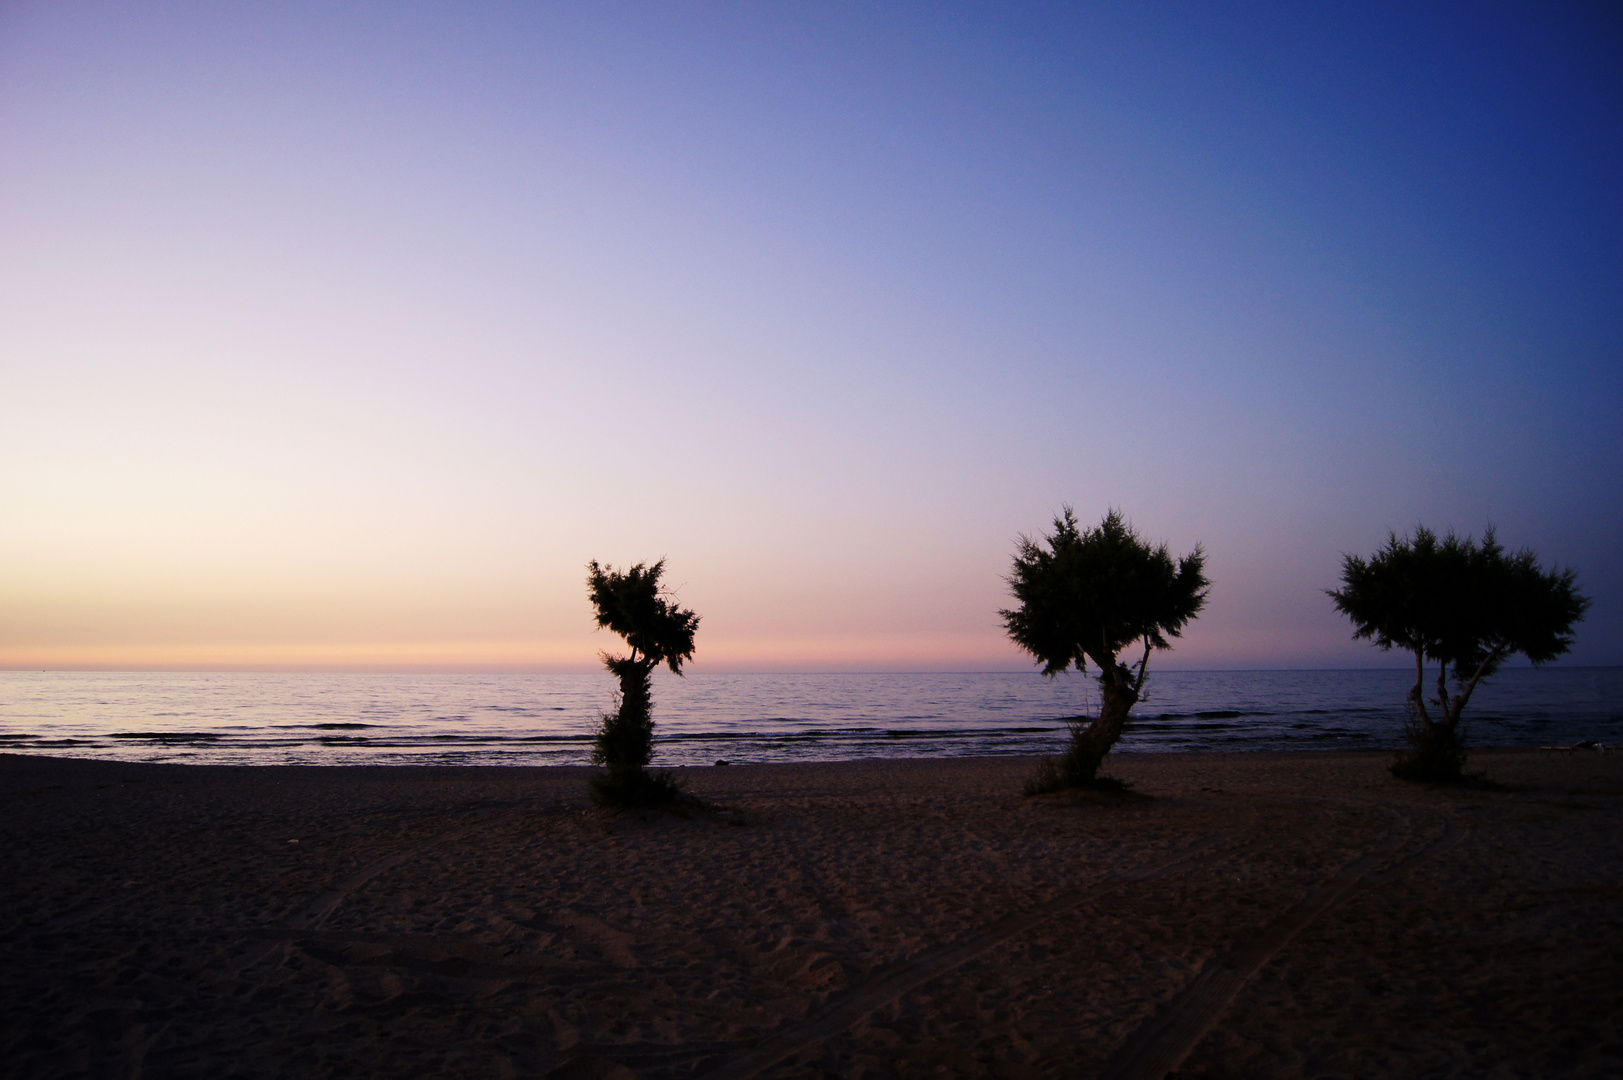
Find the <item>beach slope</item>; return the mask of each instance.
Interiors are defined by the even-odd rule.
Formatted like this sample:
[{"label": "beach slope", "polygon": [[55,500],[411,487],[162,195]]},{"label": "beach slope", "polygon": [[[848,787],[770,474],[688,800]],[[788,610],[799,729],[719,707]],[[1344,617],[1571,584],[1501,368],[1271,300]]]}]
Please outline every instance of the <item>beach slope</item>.
[{"label": "beach slope", "polygon": [[15,1076],[957,1076],[1054,1077],[1619,1075],[1623,1057],[1623,754],[1476,753],[1495,785],[1440,790],[1392,781],[1383,754],[1116,755],[1106,770],[1133,783],[1134,798],[1023,799],[1019,791],[1035,762],[1016,758],[739,766],[686,770],[690,790],[713,808],[681,814],[611,814],[587,806],[584,769],[188,767],[0,756],[0,1053]]}]

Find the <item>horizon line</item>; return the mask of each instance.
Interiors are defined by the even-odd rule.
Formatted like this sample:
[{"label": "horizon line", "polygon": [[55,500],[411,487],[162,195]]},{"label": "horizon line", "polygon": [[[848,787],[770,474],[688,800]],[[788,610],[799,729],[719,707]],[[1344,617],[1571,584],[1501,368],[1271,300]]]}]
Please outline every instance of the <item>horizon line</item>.
[{"label": "horizon line", "polygon": [[[352,666],[223,666],[219,667],[121,666],[57,666],[43,667],[0,665],[0,674],[27,673],[50,674],[344,674],[413,675],[576,675],[599,674],[602,669],[594,667],[455,666],[442,665]],[[1038,669],[990,668],[856,669],[850,668],[790,669],[763,669],[749,668],[678,673],[678,678],[690,675],[1043,675]],[[1396,663],[1383,665],[1285,666],[1243,667],[1165,667],[1157,670],[1162,674],[1205,673],[1410,671],[1413,665]],[[1501,671],[1557,667],[1565,669],[1607,669],[1623,667],[1623,663],[1566,663],[1551,661],[1541,664],[1523,663],[1501,667]],[[1074,669],[1057,674],[1075,674]],[[1083,677],[1095,677],[1090,670]]]}]

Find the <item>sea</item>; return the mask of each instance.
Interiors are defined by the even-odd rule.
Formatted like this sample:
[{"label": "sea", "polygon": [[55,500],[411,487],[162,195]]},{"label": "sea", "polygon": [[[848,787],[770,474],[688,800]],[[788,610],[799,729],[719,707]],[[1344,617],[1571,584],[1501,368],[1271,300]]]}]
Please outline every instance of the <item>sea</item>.
[{"label": "sea", "polygon": [[[606,674],[439,674],[0,671],[0,752],[133,761],[253,765],[541,765],[586,763],[603,711],[613,708],[614,681]],[[889,758],[1047,754],[1064,748],[1068,719],[1095,714],[1100,696],[1094,680],[1071,672],[1050,680],[1033,672],[880,674],[688,674],[680,678],[661,671],[654,684],[655,766]],[[1153,672],[1118,752],[1386,749],[1401,743],[1412,671],[1381,670]],[[1479,687],[1465,713],[1469,746],[1560,746],[1586,740],[1623,745],[1623,667],[1507,668]]]}]

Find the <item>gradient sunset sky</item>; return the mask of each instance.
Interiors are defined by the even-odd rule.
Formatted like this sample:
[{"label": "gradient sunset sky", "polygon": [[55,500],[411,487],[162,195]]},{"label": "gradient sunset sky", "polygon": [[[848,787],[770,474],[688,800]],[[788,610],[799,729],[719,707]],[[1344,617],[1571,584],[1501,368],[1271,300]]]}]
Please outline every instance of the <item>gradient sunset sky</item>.
[{"label": "gradient sunset sky", "polygon": [[1623,22],[1612,4],[191,4],[0,4],[0,667],[596,667],[584,564],[669,558],[668,580],[703,617],[694,670],[1029,669],[999,627],[1013,545],[1069,502],[1087,522],[1118,506],[1148,538],[1209,551],[1211,603],[1161,668],[1361,666],[1395,662],[1358,642],[1326,598],[1345,552],[1370,553],[1394,530],[1499,527],[1501,540],[1576,569],[1594,605],[1569,662],[1623,664]]}]

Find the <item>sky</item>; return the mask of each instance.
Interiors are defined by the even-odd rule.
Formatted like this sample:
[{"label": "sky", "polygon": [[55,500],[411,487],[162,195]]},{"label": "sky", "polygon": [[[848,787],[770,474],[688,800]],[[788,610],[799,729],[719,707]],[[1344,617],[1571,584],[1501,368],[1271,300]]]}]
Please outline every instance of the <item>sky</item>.
[{"label": "sky", "polygon": [[1017,538],[1043,532],[1064,504],[1095,522],[1111,507],[1176,554],[1203,544],[1214,585],[1206,611],[1154,665],[1167,669],[1350,667],[1402,663],[1358,641],[1327,600],[1345,553],[1371,554],[1393,530],[1498,528],[1501,541],[1575,570],[1594,604],[1567,663],[1623,664],[1623,15],[1611,4],[304,4],[0,3],[0,668],[590,669],[617,640],[594,630],[584,566],[667,559],[666,581],[702,618],[693,670],[1028,670],[998,618]]}]

